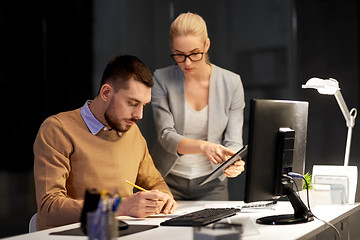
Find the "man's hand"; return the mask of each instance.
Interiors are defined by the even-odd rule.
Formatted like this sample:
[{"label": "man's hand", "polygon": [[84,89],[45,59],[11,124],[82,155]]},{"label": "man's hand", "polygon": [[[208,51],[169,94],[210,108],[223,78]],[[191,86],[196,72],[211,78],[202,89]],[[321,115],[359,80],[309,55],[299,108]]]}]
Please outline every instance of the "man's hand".
[{"label": "man's hand", "polygon": [[236,177],[242,173],[244,171],[245,167],[245,162],[243,160],[239,160],[233,163],[233,164],[226,168],[224,172],[225,176],[230,177]]},{"label": "man's hand", "polygon": [[159,214],[161,212],[165,213],[166,214],[172,214],[176,211],[177,205],[176,201],[169,195],[165,193],[159,192],[158,190],[154,190],[157,191],[159,193],[163,194],[164,202],[164,204],[160,210],[161,211],[157,211],[154,213]]},{"label": "man's hand", "polygon": [[156,190],[145,192],[138,192],[128,197],[122,199],[118,211],[118,215],[130,216],[135,217],[146,217],[152,214],[158,214],[161,212],[167,213],[171,213],[175,212],[177,205],[176,203],[169,195]]}]

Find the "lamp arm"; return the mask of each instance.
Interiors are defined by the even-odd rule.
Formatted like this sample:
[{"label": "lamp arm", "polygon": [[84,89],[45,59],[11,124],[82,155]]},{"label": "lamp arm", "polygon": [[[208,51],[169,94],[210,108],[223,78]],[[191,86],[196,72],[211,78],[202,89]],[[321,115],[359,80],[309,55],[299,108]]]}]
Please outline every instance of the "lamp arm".
[{"label": "lamp arm", "polygon": [[349,110],[341,93],[340,90],[337,90],[334,94],[339,106],[346,121],[346,123],[348,127],[351,126],[351,119]]},{"label": "lamp arm", "polygon": [[346,145],[344,160],[344,166],[348,166],[349,162],[350,152],[351,145],[352,131],[352,127],[349,126],[348,129]]},{"label": "lamp arm", "polygon": [[344,166],[348,166],[350,153],[351,144],[352,132],[352,128],[353,128],[355,124],[355,120],[357,113],[357,109],[352,107],[351,111],[349,111],[347,106],[340,91],[341,90],[337,90],[335,94],[335,97],[342,112],[346,121],[346,124],[348,128],[347,138],[346,145],[344,161]]}]

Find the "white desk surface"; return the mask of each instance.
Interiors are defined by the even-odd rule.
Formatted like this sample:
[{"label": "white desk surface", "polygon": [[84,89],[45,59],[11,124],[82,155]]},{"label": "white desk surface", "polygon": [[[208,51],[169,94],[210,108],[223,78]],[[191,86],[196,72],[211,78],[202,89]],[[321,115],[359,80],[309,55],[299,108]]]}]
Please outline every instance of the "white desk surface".
[{"label": "white desk surface", "polygon": [[[241,239],[251,240],[260,239],[310,239],[323,231],[328,227],[322,222],[316,219],[312,222],[290,225],[264,225],[256,224],[255,220],[260,217],[264,216],[294,213],[290,203],[281,201],[272,209],[265,209],[257,210],[253,209],[243,210],[236,215],[227,219],[233,223],[242,223],[244,227],[243,233]],[[166,240],[171,239],[176,240],[193,239],[193,229],[190,227],[166,227],[160,226],[157,228],[138,233],[125,236],[118,238],[123,240],[142,239]],[[317,205],[311,209],[314,215],[321,219],[335,224],[344,220],[354,214],[360,214],[360,203],[352,205]],[[178,201],[178,209],[174,215],[177,215],[201,209],[205,207],[229,207],[240,206],[245,203],[238,201],[221,202],[215,201]],[[49,233],[79,227],[79,223],[69,225],[28,234],[19,235],[6,239],[25,239],[29,240],[56,239],[69,239],[69,236],[49,235]],[[125,217],[118,217],[130,224],[153,224],[158,225],[168,217],[162,215],[140,219]],[[70,239],[87,239],[87,236],[75,236]]]}]

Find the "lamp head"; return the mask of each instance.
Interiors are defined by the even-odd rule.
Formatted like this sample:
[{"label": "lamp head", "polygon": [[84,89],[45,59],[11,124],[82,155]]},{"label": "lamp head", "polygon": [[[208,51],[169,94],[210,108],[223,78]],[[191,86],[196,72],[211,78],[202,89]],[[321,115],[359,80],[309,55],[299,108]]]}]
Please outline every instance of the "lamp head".
[{"label": "lamp head", "polygon": [[315,78],[311,78],[305,83],[307,84],[302,85],[302,88],[312,88],[317,90],[320,94],[333,95],[338,91],[340,90],[338,81],[332,78],[326,79]]}]

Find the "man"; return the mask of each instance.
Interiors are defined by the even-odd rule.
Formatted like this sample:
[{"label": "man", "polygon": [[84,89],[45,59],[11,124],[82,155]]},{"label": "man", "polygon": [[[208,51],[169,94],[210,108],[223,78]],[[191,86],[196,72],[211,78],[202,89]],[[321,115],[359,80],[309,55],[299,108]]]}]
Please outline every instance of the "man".
[{"label": "man", "polygon": [[[167,185],[155,167],[148,151],[146,142],[135,122],[143,117],[143,107],[150,102],[153,82],[150,70],[137,57],[126,56],[117,56],[109,62],[104,72],[99,93],[93,101],[88,101],[81,109],[60,113],[46,119],[41,126],[37,135],[34,145],[34,172],[38,212],[37,219],[37,229],[39,230],[71,223],[79,221],[84,200],[85,190],[91,188],[111,192],[116,190],[119,195],[123,197],[117,214],[138,217],[145,217],[151,214],[166,213],[173,213],[176,208],[176,204]],[[126,179],[151,191],[134,193],[131,185],[125,184]]]}]

